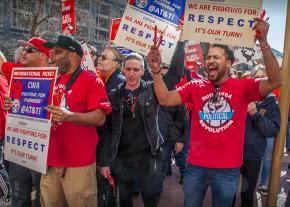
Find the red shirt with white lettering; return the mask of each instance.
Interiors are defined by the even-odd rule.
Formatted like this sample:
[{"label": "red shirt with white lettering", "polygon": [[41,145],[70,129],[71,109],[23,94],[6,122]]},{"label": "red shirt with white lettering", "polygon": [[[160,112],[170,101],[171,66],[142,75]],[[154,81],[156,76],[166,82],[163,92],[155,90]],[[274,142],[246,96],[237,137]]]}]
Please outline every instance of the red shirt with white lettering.
[{"label": "red shirt with white lettering", "polygon": [[21,64],[10,62],[3,62],[2,65],[1,69],[3,74],[8,81],[8,85],[10,82],[10,80],[12,75],[12,71],[14,67],[24,67],[23,64]]},{"label": "red shirt with white lettering", "polygon": [[181,97],[183,104],[188,102],[193,104],[191,124],[190,147],[187,161],[192,164],[209,168],[239,168],[242,164],[243,153],[244,133],[245,124],[247,112],[247,107],[250,102],[261,99],[259,91],[259,81],[255,81],[254,79],[245,79],[239,80],[230,78],[222,84],[221,84],[216,101],[213,100],[213,96],[215,89],[215,87],[213,83],[207,80],[202,80],[192,81],[177,89]]},{"label": "red shirt with white lettering", "polygon": [[0,75],[0,139],[3,139],[5,135],[5,130],[6,116],[6,112],[3,110],[4,106],[4,95],[8,95],[8,85],[7,80],[3,77],[5,76]]},{"label": "red shirt with white lettering", "polygon": [[[48,166],[77,167],[85,166],[96,162],[96,150],[98,139],[97,131],[95,126],[82,125],[69,122],[65,122],[61,124],[53,123],[51,131],[48,155]],[[64,93],[65,84],[68,82],[72,74],[61,75],[55,89],[54,103],[63,107],[67,107],[69,111],[83,113],[98,109],[104,109],[106,114],[111,112],[111,106],[106,93],[105,87],[101,80],[91,73],[87,71],[82,71],[69,90]]]}]

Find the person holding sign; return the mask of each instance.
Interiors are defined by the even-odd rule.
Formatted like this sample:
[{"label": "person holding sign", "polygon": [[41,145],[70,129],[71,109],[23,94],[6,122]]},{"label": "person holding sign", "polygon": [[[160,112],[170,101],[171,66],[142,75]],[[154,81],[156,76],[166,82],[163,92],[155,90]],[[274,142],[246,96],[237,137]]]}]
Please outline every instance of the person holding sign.
[{"label": "person holding sign", "polygon": [[268,23],[259,18],[255,18],[256,24],[254,27],[257,33],[257,38],[260,44],[263,55],[268,76],[268,80],[241,79],[241,80],[229,78],[228,70],[235,59],[233,53],[227,46],[221,45],[213,45],[209,50],[205,65],[208,76],[208,80],[191,81],[182,87],[177,88],[177,90],[168,91],[164,83],[160,72],[161,56],[158,47],[152,47],[148,55],[148,62],[151,67],[153,72],[154,86],[155,92],[161,105],[172,106],[180,104],[189,103],[193,103],[192,115],[190,144],[184,181],[185,207],[201,207],[208,187],[209,185],[212,190],[212,201],[213,207],[222,206],[224,207],[231,206],[234,195],[237,189],[242,161],[245,122],[246,118],[248,104],[253,101],[258,101],[265,97],[273,90],[281,85],[281,76],[278,63],[270,47],[267,42],[267,35],[269,27]]},{"label": "person holding sign", "polygon": [[[40,207],[40,182],[41,174],[37,172],[14,163],[9,162],[9,175],[12,188],[12,206],[31,206],[31,196],[32,188],[34,187],[36,191],[36,196],[34,200],[34,207]],[[3,62],[2,65],[0,59],[0,65],[1,71],[7,80],[10,80],[12,73],[13,67],[49,67],[48,61],[51,50],[43,46],[46,41],[38,37],[34,37],[27,41],[21,40],[18,41],[23,48],[21,52],[20,64],[16,64],[9,62]],[[4,106],[7,112],[12,105],[11,97],[5,96],[5,100],[6,104]]]},{"label": "person holding sign", "polygon": [[80,68],[83,51],[80,43],[72,37],[68,36],[60,35],[55,43],[48,42],[43,45],[53,49],[51,57],[52,62],[58,67],[59,75],[55,88],[54,95],[54,105],[47,106],[47,111],[52,114],[53,125],[51,129],[50,142],[48,153],[48,168],[47,175],[42,175],[41,182],[41,202],[44,207],[55,206],[68,206],[72,207],[85,206],[97,206],[96,187],[96,149],[98,141],[98,135],[95,127],[104,124],[106,114],[110,112],[111,108],[104,85],[101,80],[91,73]]}]

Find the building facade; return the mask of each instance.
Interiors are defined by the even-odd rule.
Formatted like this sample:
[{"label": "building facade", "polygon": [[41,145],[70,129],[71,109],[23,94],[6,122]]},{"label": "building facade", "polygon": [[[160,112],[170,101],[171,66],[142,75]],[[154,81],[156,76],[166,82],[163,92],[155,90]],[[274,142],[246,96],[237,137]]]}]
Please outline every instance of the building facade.
[{"label": "building facade", "polygon": [[[27,40],[34,35],[42,35],[43,38],[50,38],[61,33],[61,0],[48,0],[44,1],[40,0],[0,0],[0,50],[4,52],[4,54],[11,58],[17,43],[18,38]],[[75,12],[76,28],[77,32],[76,37],[84,40],[100,49],[106,45],[110,35],[111,19],[113,18],[122,17],[124,11],[128,0],[75,0]]]}]

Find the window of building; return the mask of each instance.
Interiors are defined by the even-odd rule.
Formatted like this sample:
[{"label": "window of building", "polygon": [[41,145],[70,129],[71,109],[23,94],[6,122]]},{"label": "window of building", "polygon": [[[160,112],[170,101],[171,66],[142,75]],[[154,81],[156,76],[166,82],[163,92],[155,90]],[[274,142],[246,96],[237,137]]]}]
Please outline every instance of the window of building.
[{"label": "window of building", "polygon": [[107,41],[109,38],[109,32],[107,31],[97,30],[95,31],[96,33],[96,39],[98,42],[103,41]]},{"label": "window of building", "polygon": [[108,29],[110,26],[110,20],[107,18],[99,17],[98,19],[99,23],[98,26],[103,28]]},{"label": "window of building", "polygon": [[108,16],[109,18],[111,10],[110,5],[105,4],[101,3],[98,4],[99,8],[99,14],[106,16]]},{"label": "window of building", "polygon": [[121,8],[117,8],[116,11],[116,18],[122,18],[124,11],[125,10]]}]

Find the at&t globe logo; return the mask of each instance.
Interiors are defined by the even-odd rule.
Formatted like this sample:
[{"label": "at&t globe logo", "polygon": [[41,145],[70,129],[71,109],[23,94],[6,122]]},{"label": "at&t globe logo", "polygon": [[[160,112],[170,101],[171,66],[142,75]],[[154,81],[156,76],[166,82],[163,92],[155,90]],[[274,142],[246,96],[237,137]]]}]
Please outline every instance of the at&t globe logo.
[{"label": "at&t globe logo", "polygon": [[136,3],[137,7],[141,8],[141,9],[145,8],[148,4],[148,0],[136,0]]}]

